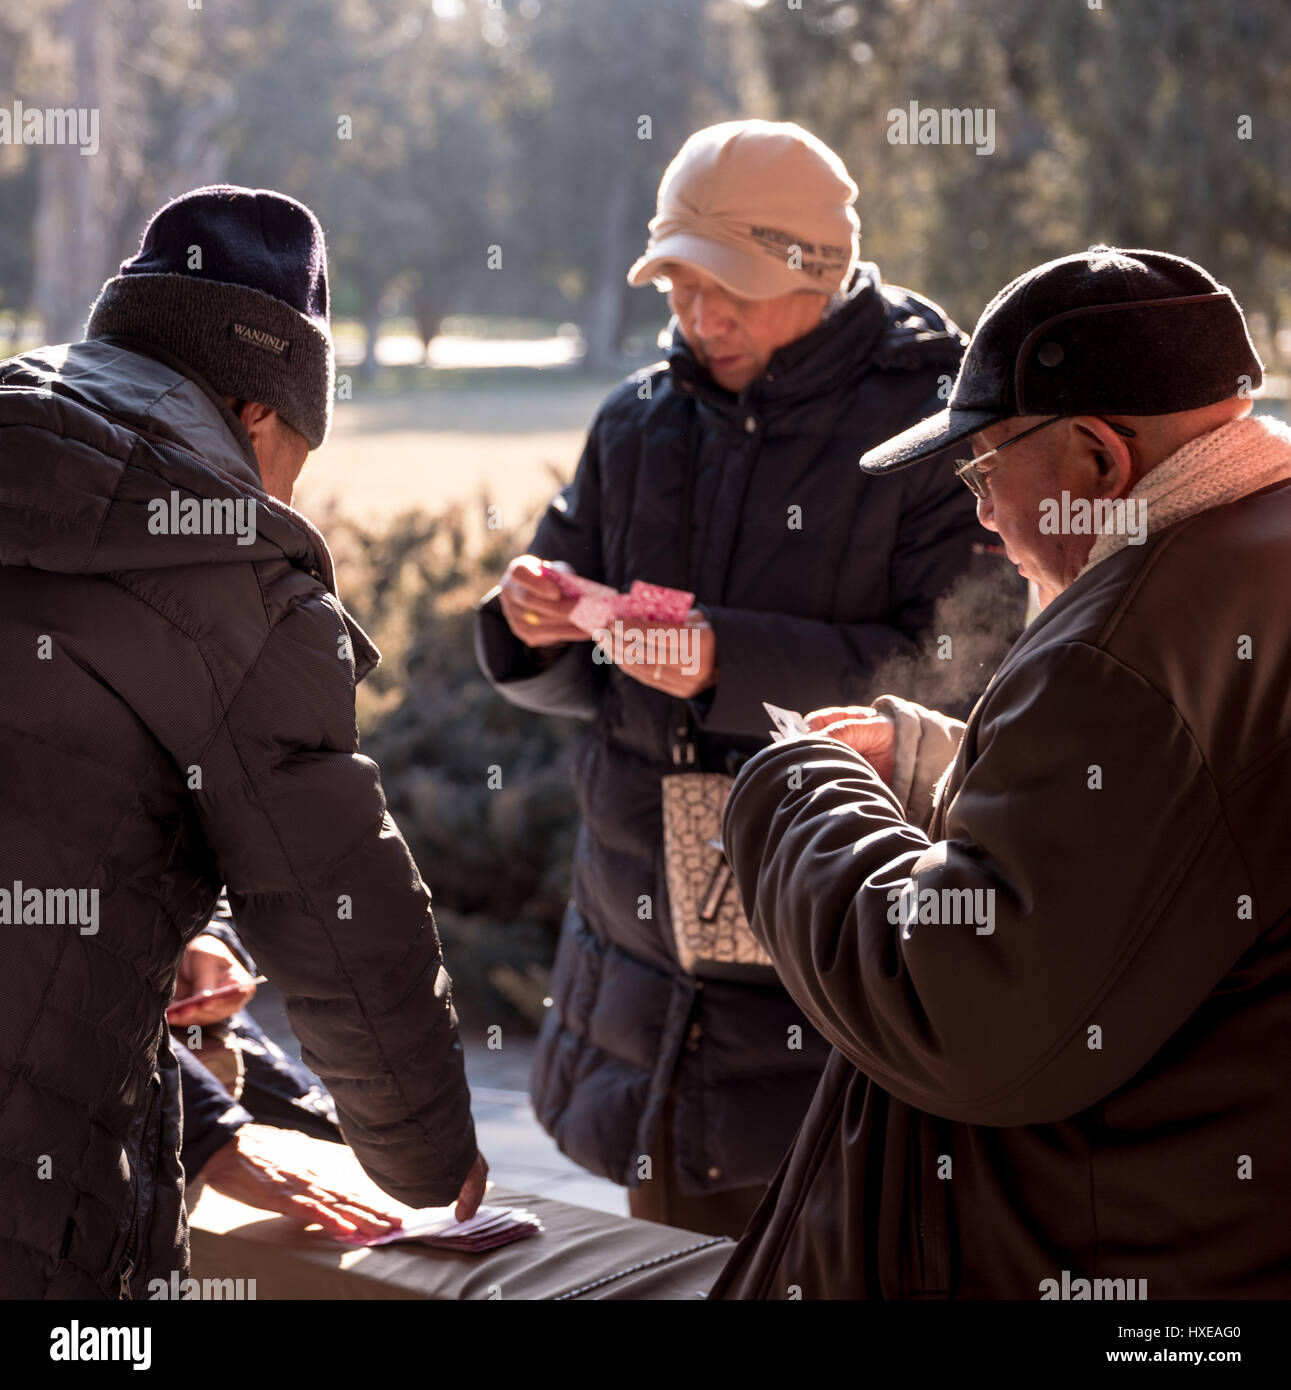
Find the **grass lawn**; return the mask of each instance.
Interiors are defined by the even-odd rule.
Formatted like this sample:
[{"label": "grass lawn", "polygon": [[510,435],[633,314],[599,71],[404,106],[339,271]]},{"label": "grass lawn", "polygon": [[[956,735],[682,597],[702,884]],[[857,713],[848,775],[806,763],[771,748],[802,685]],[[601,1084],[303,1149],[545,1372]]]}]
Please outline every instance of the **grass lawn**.
[{"label": "grass lawn", "polygon": [[574,471],[593,413],[616,379],[599,379],[562,371],[442,373],[443,382],[421,389],[372,390],[336,404],[332,433],[327,443],[309,459],[296,490],[294,506],[314,518],[330,511],[369,524],[380,523],[401,512],[418,508],[436,513],[455,503],[477,513],[482,526],[485,500],[499,507],[502,527],[524,525]]}]

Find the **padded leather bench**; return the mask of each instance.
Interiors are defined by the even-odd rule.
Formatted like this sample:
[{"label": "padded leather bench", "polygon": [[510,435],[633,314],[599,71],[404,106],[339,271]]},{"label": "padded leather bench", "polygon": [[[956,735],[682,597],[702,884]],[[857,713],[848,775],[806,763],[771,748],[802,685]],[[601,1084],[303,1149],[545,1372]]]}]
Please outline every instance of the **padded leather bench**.
[{"label": "padded leather bench", "polygon": [[[617,1216],[491,1185],[484,1200],[488,1205],[521,1206],[538,1215],[545,1230],[531,1238],[479,1254],[439,1251],[412,1242],[364,1249],[347,1246],[316,1231],[304,1231],[287,1219],[246,1206],[198,1183],[190,1195],[190,1241],[193,1279],[254,1279],[256,1299],[468,1299],[579,1300],[614,1299],[695,1300],[704,1297],[734,1247],[732,1241]],[[397,1211],[404,1210],[373,1185],[347,1147],[284,1131],[294,1159],[312,1169],[326,1184]]]}]

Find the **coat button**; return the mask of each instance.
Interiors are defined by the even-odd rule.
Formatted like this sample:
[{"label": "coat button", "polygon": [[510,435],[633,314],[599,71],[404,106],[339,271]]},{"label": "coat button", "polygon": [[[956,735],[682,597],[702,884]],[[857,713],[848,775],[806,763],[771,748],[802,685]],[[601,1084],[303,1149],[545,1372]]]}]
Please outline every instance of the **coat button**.
[{"label": "coat button", "polygon": [[751,434],[755,433],[758,427],[758,420],[751,415],[746,417],[744,424],[745,429],[747,433]]},{"label": "coat button", "polygon": [[715,1180],[721,1177],[721,1170],[718,1166],[714,1165],[708,1168],[707,1175],[710,1179]]},{"label": "coat button", "polygon": [[685,1045],[687,1050],[691,1052],[697,1051],[699,1046],[702,1035],[702,1025],[697,1021],[691,1023]]}]

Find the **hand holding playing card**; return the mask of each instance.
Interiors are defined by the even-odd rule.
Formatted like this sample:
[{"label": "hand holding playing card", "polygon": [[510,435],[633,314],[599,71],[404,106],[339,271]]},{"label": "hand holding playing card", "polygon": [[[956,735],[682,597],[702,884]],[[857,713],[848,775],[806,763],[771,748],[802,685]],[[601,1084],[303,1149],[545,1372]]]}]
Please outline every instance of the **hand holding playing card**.
[{"label": "hand holding playing card", "polygon": [[569,568],[545,564],[541,573],[571,606],[566,620],[583,635],[596,637],[607,660],[634,679],[679,698],[687,698],[716,683],[716,643],[712,628],[702,611],[693,607],[694,593],[636,580],[625,595],[612,587],[573,573]]},{"label": "hand holding playing card", "polygon": [[[716,639],[710,623],[701,610],[692,607],[682,622],[668,623],[637,619],[616,629],[607,653],[623,673],[643,684],[677,698],[687,699],[715,684],[717,680]],[[637,652],[645,652],[645,659],[637,659]],[[607,650],[607,643],[601,642],[602,650]]]},{"label": "hand holding playing card", "polygon": [[804,721],[810,730],[844,743],[863,755],[884,782],[890,785],[894,771],[895,727],[892,719],[878,713],[873,707],[854,706],[850,707],[826,707],[806,715]]},{"label": "hand holding playing card", "polygon": [[532,555],[522,555],[512,560],[501,582],[499,598],[503,614],[513,634],[529,647],[543,647],[573,641],[587,640],[589,633],[569,620],[578,599],[566,595],[555,579],[557,575],[573,575],[572,568],[563,562],[549,562]]}]

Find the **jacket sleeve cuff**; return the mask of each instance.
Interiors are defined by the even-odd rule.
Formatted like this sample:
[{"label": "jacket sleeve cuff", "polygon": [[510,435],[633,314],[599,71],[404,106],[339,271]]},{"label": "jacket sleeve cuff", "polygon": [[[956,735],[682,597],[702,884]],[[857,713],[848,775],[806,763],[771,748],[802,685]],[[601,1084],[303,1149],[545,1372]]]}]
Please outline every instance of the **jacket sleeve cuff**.
[{"label": "jacket sleeve cuff", "polygon": [[187,1180],[192,1181],[218,1149],[231,1141],[242,1126],[253,1121],[253,1116],[228,1093],[215,1077],[183,1044],[175,1040],[173,1047],[179,1069],[182,1101],[183,1127],[180,1157]]},{"label": "jacket sleeve cuff", "polygon": [[475,636],[477,662],[490,684],[515,705],[542,713],[586,719],[595,718],[599,702],[599,690],[590,650],[591,642],[571,642],[545,648],[530,648],[515,637],[502,614],[496,586],[477,606]]},{"label": "jacket sleeve cuff", "polygon": [[904,809],[907,821],[925,830],[930,822],[936,786],[957,754],[965,727],[964,723],[899,697],[884,694],[874,700],[873,707],[894,722],[894,767],[892,790]]}]

